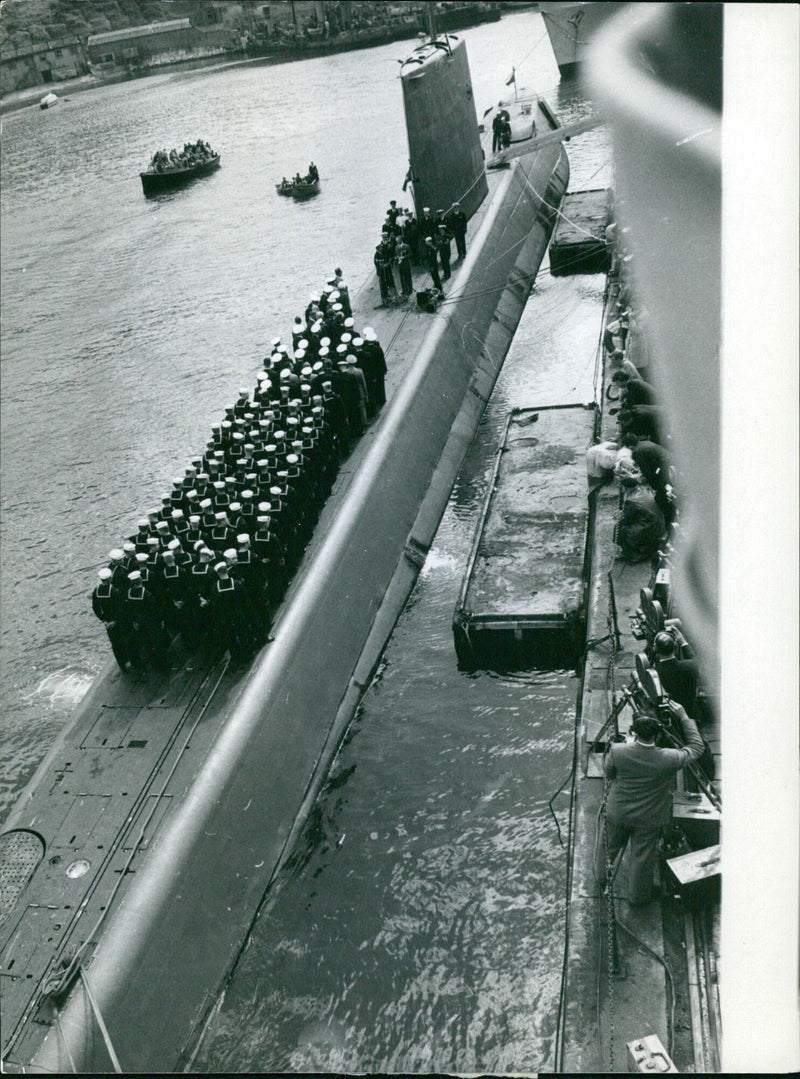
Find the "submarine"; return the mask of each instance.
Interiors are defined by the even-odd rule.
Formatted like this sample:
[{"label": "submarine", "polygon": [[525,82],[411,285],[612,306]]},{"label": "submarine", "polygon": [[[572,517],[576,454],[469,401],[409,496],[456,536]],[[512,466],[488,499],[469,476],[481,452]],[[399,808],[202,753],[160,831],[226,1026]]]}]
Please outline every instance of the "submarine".
[{"label": "submarine", "polygon": [[[370,316],[390,362],[403,376],[338,477],[302,562],[275,616],[269,639],[248,666],[233,665],[227,655],[190,655],[167,671],[121,671],[111,658],[22,794],[0,834],[0,996],[3,1067],[10,1072],[154,1072],[186,1069],[272,883],[291,851],[421,567],[540,267],[569,178],[569,164],[560,139],[535,140],[534,133],[559,132],[559,123],[545,102],[532,95],[518,106],[527,111],[529,150],[490,175],[485,168],[487,148],[477,120],[465,43],[446,37],[419,46],[400,70],[416,206],[445,210],[458,200],[470,220],[469,248],[448,286],[446,302],[433,316],[421,308],[381,310]],[[374,304],[374,281],[350,299],[358,315]]]}]

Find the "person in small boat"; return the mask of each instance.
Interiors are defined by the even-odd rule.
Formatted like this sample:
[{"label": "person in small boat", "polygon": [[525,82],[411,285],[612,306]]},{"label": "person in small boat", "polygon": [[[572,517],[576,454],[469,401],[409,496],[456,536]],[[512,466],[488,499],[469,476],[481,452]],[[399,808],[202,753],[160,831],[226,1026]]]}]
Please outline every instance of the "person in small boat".
[{"label": "person in small boat", "polygon": [[313,183],[319,180],[319,175],[318,170],[316,166],[313,161],[309,164],[308,171],[308,178],[309,182]]},{"label": "person in small boat", "polygon": [[301,186],[303,182],[303,181],[298,171],[295,176],[293,181],[295,185]]}]

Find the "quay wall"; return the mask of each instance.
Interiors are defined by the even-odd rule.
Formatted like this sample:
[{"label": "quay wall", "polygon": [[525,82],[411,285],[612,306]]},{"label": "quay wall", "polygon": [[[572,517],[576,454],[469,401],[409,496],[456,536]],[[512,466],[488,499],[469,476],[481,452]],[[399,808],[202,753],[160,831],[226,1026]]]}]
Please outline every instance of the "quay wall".
[{"label": "quay wall", "polygon": [[[204,1020],[225,983],[265,894],[325,777],[340,740],[414,582],[521,315],[552,230],[553,211],[566,189],[570,167],[561,146],[543,149],[517,161],[501,183],[467,255],[427,333],[420,329],[416,359],[390,406],[317,551],[294,586],[265,649],[248,675],[215,743],[111,918],[89,966],[93,996],[124,1071],[169,1071],[186,1064]],[[108,1071],[109,1053],[83,991],[73,991],[62,1013],[60,1029],[51,1028],[26,1070]]]}]

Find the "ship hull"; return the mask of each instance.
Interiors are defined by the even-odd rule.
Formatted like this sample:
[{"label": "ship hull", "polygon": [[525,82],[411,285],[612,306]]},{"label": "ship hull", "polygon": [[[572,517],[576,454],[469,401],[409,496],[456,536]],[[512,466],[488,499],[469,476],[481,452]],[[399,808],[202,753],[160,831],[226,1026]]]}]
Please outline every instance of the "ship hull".
[{"label": "ship hull", "polygon": [[574,3],[540,2],[539,7],[561,75],[568,78],[578,75],[587,54],[590,42],[595,32],[623,3],[609,2],[578,2]]}]

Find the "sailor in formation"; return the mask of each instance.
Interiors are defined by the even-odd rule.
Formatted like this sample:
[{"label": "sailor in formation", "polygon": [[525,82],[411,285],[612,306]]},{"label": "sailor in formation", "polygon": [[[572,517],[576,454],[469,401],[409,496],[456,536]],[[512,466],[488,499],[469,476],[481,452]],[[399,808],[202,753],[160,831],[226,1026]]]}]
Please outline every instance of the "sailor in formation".
[{"label": "sailor in formation", "polygon": [[303,554],[341,464],[369,421],[385,404],[386,359],[372,327],[355,327],[346,283],[338,268],[321,292],[311,297],[304,316],[294,320],[291,351],[276,336],[252,392],[246,386],[212,431],[203,453],[195,457],[155,508],[138,520],[136,531],[110,553],[91,597],[94,614],[105,624],[115,659],[122,669],[168,668],[171,646],[179,639],[187,649],[227,647],[234,662],[248,661],[266,639],[272,616]]}]

